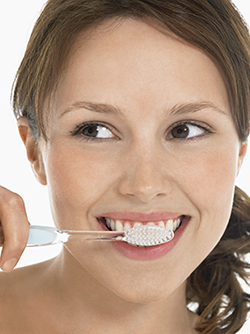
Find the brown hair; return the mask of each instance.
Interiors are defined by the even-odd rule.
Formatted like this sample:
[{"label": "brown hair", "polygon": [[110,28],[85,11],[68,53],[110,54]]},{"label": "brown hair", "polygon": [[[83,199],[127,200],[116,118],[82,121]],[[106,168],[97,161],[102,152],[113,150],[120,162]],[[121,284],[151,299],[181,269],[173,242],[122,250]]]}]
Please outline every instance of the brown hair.
[{"label": "brown hair", "polygon": [[[30,38],[25,55],[18,71],[13,92],[13,106],[16,117],[24,116],[28,118],[30,127],[37,141],[42,134],[46,140],[46,114],[44,106],[45,101],[51,97],[56,88],[62,74],[71,50],[80,32],[89,32],[107,19],[128,17],[138,19],[149,17],[157,21],[188,42],[208,52],[218,64],[224,74],[228,87],[231,104],[231,111],[239,137],[242,142],[246,141],[249,133],[250,103],[250,39],[248,30],[242,18],[230,0],[90,0],[49,0],[36,24]],[[198,302],[197,313],[201,316],[197,329],[202,333],[236,333],[245,321],[249,305],[250,295],[244,293],[238,281],[237,277],[247,280],[248,276],[247,271],[250,267],[244,260],[244,256],[250,252],[250,200],[246,194],[236,187],[234,202],[232,213],[226,232],[219,243],[212,252],[194,272],[188,280],[187,287],[187,302]]]}]

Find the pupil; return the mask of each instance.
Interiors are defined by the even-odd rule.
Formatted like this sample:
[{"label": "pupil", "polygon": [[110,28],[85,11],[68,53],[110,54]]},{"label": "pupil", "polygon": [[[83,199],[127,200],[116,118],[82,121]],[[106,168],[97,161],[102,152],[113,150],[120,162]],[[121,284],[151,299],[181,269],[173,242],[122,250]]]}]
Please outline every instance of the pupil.
[{"label": "pupil", "polygon": [[89,128],[88,131],[89,134],[92,134],[93,133],[93,129],[91,128]]},{"label": "pupil", "polygon": [[189,130],[187,126],[185,125],[181,125],[179,126],[178,126],[172,130],[172,134],[174,138],[186,138],[188,136],[189,132]]},{"label": "pupil", "polygon": [[92,125],[94,126],[89,126],[83,130],[83,134],[87,136],[96,137],[98,133],[98,129],[97,126],[96,126]]}]

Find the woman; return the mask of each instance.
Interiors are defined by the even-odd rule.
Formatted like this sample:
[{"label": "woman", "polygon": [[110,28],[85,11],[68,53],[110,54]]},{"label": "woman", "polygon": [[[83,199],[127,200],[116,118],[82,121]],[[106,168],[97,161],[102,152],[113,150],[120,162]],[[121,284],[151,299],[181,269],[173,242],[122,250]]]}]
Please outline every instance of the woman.
[{"label": "woman", "polygon": [[[236,276],[247,278],[248,265],[242,257],[250,251],[249,231],[250,201],[246,194],[235,188],[235,180],[246,153],[249,128],[249,104],[250,46],[248,32],[239,15],[228,0],[219,1],[101,0],[50,0],[37,22],[18,72],[13,95],[13,104],[21,137],[25,145],[28,159],[39,182],[48,186],[55,225],[63,229],[86,230],[121,229],[132,227],[136,223],[175,224],[175,238],[170,243],[155,247],[135,247],[122,242],[68,242],[58,257],[44,263],[1,274],[1,328],[4,333],[186,333],[236,333],[243,324],[247,315],[249,296],[242,291]],[[5,235],[5,243],[0,264],[5,271],[11,271],[27,241],[28,224],[23,203],[19,196],[1,188],[1,221]],[[195,314],[186,307],[190,302],[197,303]],[[16,226],[17,217],[21,224]]]}]

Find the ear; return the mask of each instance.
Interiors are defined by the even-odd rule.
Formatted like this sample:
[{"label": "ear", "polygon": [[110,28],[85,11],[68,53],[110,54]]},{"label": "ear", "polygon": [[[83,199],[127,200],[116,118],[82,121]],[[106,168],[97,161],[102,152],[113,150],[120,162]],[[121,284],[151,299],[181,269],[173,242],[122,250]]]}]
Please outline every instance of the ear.
[{"label": "ear", "polygon": [[45,169],[41,150],[39,143],[34,137],[31,131],[26,118],[21,116],[18,120],[18,128],[20,136],[26,148],[27,157],[31,164],[32,169],[38,181],[43,185],[47,185],[47,181]]},{"label": "ear", "polygon": [[239,157],[238,162],[237,173],[237,177],[239,173],[244,160],[244,158],[247,152],[248,145],[248,141],[245,142],[240,144]]}]

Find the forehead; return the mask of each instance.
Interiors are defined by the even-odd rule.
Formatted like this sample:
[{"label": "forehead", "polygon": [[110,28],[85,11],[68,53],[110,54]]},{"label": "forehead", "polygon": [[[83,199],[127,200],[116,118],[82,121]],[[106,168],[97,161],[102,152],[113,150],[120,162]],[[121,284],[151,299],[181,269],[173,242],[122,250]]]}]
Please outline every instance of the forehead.
[{"label": "forehead", "polygon": [[199,100],[215,100],[219,107],[229,107],[228,96],[225,83],[220,70],[214,61],[202,50],[184,41],[161,25],[151,20],[120,19],[118,20],[110,20],[99,26],[89,34],[84,33],[79,35],[70,56],[57,97],[57,102],[62,105],[72,103],[82,99],[106,103],[117,104],[121,103],[125,107],[129,107],[124,100],[125,95],[141,106],[154,107],[162,108],[161,103],[186,102],[195,102]]}]

